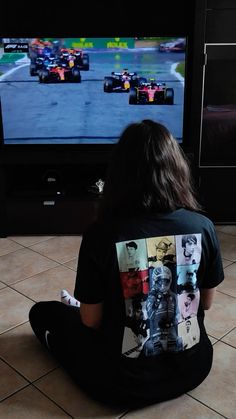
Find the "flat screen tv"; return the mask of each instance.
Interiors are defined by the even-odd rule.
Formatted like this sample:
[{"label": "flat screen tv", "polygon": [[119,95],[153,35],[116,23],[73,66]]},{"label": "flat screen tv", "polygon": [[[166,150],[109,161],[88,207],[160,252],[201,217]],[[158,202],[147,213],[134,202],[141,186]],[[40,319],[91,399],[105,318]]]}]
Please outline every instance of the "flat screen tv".
[{"label": "flat screen tv", "polygon": [[124,128],[130,123],[146,119],[152,119],[166,125],[171,131],[179,143],[184,143],[185,86],[187,61],[187,37],[159,37],[63,38],[0,38],[0,81],[1,115],[1,145],[5,148],[30,146],[31,148],[55,146],[105,146],[115,144]]}]

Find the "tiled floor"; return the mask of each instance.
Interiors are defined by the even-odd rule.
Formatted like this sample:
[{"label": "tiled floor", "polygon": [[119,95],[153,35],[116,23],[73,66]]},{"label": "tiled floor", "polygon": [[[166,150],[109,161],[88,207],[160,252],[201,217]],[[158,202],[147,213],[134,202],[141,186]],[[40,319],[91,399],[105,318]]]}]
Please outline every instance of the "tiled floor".
[{"label": "tiled floor", "polygon": [[155,419],[195,419],[236,418],[236,226],[216,226],[220,242],[225,270],[226,279],[218,288],[216,299],[211,310],[206,313],[206,327],[214,345],[214,364],[209,376],[197,389],[177,399],[132,412],[125,412],[104,407],[87,398],[35,339],[28,322],[28,314],[30,307],[38,300],[59,299],[60,289],[65,288],[73,292],[78,251],[81,240],[80,236],[34,237],[11,237],[0,239],[0,401],[0,417],[4,419],[73,418],[98,418]]}]

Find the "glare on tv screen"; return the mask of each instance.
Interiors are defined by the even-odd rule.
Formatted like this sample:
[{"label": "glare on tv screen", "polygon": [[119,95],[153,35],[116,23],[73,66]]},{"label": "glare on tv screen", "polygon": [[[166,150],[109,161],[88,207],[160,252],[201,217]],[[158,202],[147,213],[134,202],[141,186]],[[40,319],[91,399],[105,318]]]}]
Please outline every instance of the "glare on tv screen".
[{"label": "glare on tv screen", "polygon": [[0,85],[3,141],[5,145],[18,144],[113,144],[117,142],[122,131],[128,124],[146,119],[152,119],[166,125],[180,144],[183,140],[184,97],[186,52],[186,39],[173,37],[152,37],[130,38],[0,38]]}]

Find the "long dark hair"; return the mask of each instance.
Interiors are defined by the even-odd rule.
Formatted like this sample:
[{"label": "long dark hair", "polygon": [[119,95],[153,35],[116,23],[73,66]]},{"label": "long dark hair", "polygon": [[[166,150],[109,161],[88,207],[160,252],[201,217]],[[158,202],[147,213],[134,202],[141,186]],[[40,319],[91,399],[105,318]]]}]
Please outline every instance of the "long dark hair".
[{"label": "long dark hair", "polygon": [[130,124],[123,132],[117,144],[108,169],[107,178],[105,182],[104,193],[101,209],[101,215],[123,215],[129,215],[146,212],[161,212],[172,211],[178,208],[185,208],[197,211],[202,210],[194,195],[189,165],[187,159],[181,148],[166,127],[159,123],[149,120],[143,120],[142,122]]}]

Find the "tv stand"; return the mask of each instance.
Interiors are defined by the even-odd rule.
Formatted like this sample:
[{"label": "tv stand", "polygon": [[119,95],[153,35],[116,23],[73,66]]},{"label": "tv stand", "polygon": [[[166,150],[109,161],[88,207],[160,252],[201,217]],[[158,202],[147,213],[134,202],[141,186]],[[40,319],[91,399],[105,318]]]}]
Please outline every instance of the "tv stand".
[{"label": "tv stand", "polygon": [[0,184],[1,193],[0,226],[0,236],[5,237],[11,235],[37,235],[82,234],[86,228],[96,217],[102,197],[102,193],[96,183],[105,178],[106,166],[104,162],[100,164],[88,164],[84,164],[42,164],[20,164],[16,165],[8,164],[0,166],[1,183]]}]

